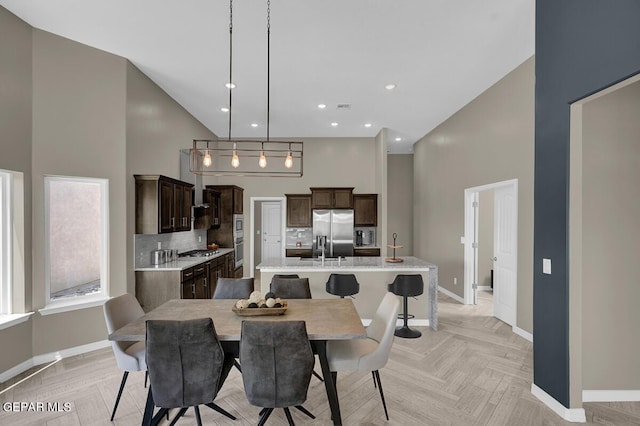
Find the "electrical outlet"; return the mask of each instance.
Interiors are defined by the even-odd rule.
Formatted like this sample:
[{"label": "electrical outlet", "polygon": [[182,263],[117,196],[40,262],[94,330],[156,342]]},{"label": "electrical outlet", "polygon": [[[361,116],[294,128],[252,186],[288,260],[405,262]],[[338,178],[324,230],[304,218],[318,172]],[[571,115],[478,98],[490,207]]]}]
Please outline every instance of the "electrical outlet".
[{"label": "electrical outlet", "polygon": [[198,237],[198,242],[202,242],[202,237],[200,234]]},{"label": "electrical outlet", "polygon": [[256,233],[256,235],[260,235],[260,230],[257,230]]},{"label": "electrical outlet", "polygon": [[453,284],[456,285],[457,285],[457,277],[454,277],[453,280]]},{"label": "electrical outlet", "polygon": [[551,274],[551,259],[543,258],[543,273],[546,274]]}]

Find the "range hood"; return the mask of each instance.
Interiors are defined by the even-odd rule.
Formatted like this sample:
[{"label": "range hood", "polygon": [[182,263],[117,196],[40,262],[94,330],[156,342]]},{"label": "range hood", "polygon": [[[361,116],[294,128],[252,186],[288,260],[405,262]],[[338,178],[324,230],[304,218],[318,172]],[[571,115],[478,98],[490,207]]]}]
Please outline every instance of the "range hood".
[{"label": "range hood", "polygon": [[209,211],[209,205],[203,203],[203,191],[202,176],[194,174],[190,171],[190,153],[188,149],[180,151],[180,180],[194,185],[194,195],[192,211],[193,229],[208,229],[211,227]]}]

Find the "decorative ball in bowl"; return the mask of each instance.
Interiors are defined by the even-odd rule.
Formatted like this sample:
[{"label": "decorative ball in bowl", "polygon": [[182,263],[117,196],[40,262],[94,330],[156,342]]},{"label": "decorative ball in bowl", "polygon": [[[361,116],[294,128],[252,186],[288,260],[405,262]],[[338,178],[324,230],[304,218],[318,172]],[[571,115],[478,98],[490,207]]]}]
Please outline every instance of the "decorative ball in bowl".
[{"label": "decorative ball in bowl", "polygon": [[210,243],[212,244],[208,244],[207,247],[210,250],[216,250],[220,247],[215,243]]},{"label": "decorative ball in bowl", "polygon": [[263,298],[259,291],[253,291],[248,299],[239,299],[232,308],[233,312],[241,316],[252,316],[275,315],[281,315],[285,313],[287,308],[287,302],[282,300],[273,293],[269,292]]}]

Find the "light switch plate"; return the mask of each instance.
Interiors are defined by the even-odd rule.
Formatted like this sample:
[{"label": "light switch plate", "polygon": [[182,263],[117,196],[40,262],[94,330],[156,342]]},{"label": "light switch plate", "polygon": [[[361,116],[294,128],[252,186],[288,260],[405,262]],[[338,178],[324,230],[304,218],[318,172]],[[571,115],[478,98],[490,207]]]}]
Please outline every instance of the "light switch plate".
[{"label": "light switch plate", "polygon": [[460,242],[461,244],[465,244],[465,237],[463,236],[460,237]]},{"label": "light switch plate", "polygon": [[551,274],[551,259],[543,258],[543,273],[546,274]]}]

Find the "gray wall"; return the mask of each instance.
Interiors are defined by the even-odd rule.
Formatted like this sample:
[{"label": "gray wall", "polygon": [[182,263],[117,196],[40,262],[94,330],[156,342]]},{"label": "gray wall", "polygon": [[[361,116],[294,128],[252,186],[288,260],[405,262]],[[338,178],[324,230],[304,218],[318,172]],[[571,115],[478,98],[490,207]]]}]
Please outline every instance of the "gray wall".
[{"label": "gray wall", "polygon": [[[397,155],[387,155],[388,179],[388,207],[387,240],[389,244],[393,244],[393,232],[398,234],[397,244],[405,246],[395,252],[397,256],[409,256],[413,255],[413,222],[414,218],[413,213],[414,208],[413,193],[414,189],[413,182],[413,155]],[[392,250],[385,247],[381,249],[381,255],[392,256]],[[378,237],[377,244],[380,244],[382,238]]]},{"label": "gray wall", "polygon": [[[24,173],[25,194],[24,205],[25,240],[24,245],[24,264],[25,286],[20,296],[24,299],[27,311],[31,310],[32,272],[31,253],[32,249],[31,236],[31,186],[32,90],[31,82],[32,64],[31,48],[32,38],[31,27],[0,6],[0,71],[0,168]],[[7,370],[32,356],[32,320],[23,324],[0,331],[0,342],[2,342],[2,356],[0,356],[0,372]],[[19,312],[25,311],[19,306],[15,309]]]},{"label": "gray wall", "polygon": [[126,242],[127,264],[127,291],[134,294],[135,288],[133,237],[135,230],[135,189],[134,174],[159,174],[180,179],[180,150],[191,148],[193,139],[215,139],[216,135],[207,129],[172,98],[130,62],[126,61],[126,185],[127,215],[127,238]]},{"label": "gray wall", "polygon": [[494,190],[488,190],[479,192],[478,233],[478,286],[491,286],[491,271],[493,267],[494,245]]},{"label": "gray wall", "polygon": [[[259,235],[257,235],[256,231],[262,232],[262,201],[255,201],[254,220],[254,233],[252,237],[254,241],[254,266],[259,265],[261,261],[262,239]],[[249,214],[248,215],[249,210],[245,208],[245,220],[248,220]],[[259,277],[257,270],[253,272],[255,277]],[[282,239],[284,245],[286,244],[285,237],[284,235]],[[249,229],[247,228],[244,233],[248,235]],[[245,261],[247,265],[248,265],[248,261]],[[249,273],[244,275],[249,276]]]},{"label": "gray wall", "polygon": [[637,306],[640,296],[640,283],[636,266],[640,245],[640,142],[640,82],[585,103],[583,109],[583,283],[583,389],[596,390],[640,390],[640,341],[637,337],[640,324],[640,310]]},{"label": "gray wall", "polygon": [[[437,264],[439,268],[439,285],[459,295],[463,296],[464,260],[464,246],[459,242],[464,233],[464,189],[472,187],[517,178],[519,182],[518,253],[517,326],[532,333],[532,293],[533,219],[534,59],[530,58],[415,144],[414,149],[414,195],[416,206],[414,222],[415,232],[414,254],[419,257]],[[452,284],[455,276],[458,285]]]},{"label": "gray wall", "polygon": [[[60,175],[104,178],[109,180],[109,268],[110,294],[117,295],[126,292],[126,254],[123,249],[126,245],[126,203],[125,170],[126,153],[125,122],[125,59],[34,28],[33,33],[33,151],[32,162],[33,184],[33,238],[44,239],[44,175]],[[42,317],[36,313],[34,320],[33,340],[34,356],[105,339],[106,329],[101,306]],[[45,305],[44,244],[34,244],[33,251],[34,309]]]}]

